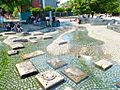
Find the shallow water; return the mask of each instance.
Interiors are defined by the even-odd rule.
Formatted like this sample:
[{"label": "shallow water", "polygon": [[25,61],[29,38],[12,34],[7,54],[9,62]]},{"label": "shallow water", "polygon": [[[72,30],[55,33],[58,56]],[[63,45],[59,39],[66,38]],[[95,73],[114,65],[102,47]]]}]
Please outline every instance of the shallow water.
[{"label": "shallow water", "polygon": [[120,33],[120,24],[116,25],[112,25],[108,26],[108,29],[110,29],[115,31],[119,33]]},{"label": "shallow water", "polygon": [[[55,35],[54,34],[54,38],[50,40],[39,40],[39,42],[35,44],[28,43],[24,43],[24,45],[27,47],[24,49],[20,50],[20,54],[18,55],[13,56],[9,57],[8,62],[7,68],[4,69],[4,72],[1,72],[0,73],[4,73],[4,75],[0,77],[0,90],[38,90],[41,88],[39,84],[36,80],[34,76],[24,79],[20,79],[19,75],[15,67],[15,64],[23,61],[20,56],[21,54],[25,53],[29,53],[36,50],[42,50],[46,53],[45,54],[31,59],[30,60],[40,72],[42,72],[48,70],[55,70],[47,64],[47,61],[53,59],[57,57],[58,58],[61,60],[62,60],[67,63],[67,65],[63,67],[56,70],[58,72],[65,77],[65,82],[63,83],[59,86],[59,85],[53,89],[51,90],[64,90],[65,87],[71,87],[75,90],[117,90],[117,88],[114,84],[115,82],[120,81],[120,65],[119,65],[115,62],[111,61],[114,65],[109,69],[107,71],[103,71],[99,69],[94,66],[93,62],[99,60],[99,59],[104,57],[104,55],[101,49],[101,45],[105,44],[101,41],[99,41],[88,36],[86,30],[82,31],[76,31],[69,34],[63,36],[64,39],[70,43],[71,43],[72,47],[71,51],[69,54],[54,56],[47,53],[46,48],[50,43],[60,35],[62,34],[62,32]],[[62,73],[61,72],[68,67],[77,67],[81,69],[83,71],[88,74],[89,77],[78,84],[76,84],[68,78]],[[78,58],[78,55],[81,47],[87,47],[91,49],[89,50],[87,54],[90,56],[93,56],[92,60],[88,58]],[[9,47],[6,45],[2,45],[8,50],[9,50]],[[83,28],[78,28],[81,30],[83,30]]]},{"label": "shallow water", "polygon": [[[46,28],[48,29],[43,29],[47,27],[38,25],[28,24],[23,24],[21,25],[22,27],[24,32],[29,31],[31,32],[36,31],[40,31],[45,33],[46,32],[52,32],[52,30],[55,31],[53,29],[49,28],[50,29]],[[73,26],[71,23],[67,22],[61,22],[60,24],[60,28],[61,27]]]},{"label": "shallow water", "polygon": [[64,27],[69,26],[74,26],[70,23],[68,22],[62,22],[61,21],[60,26]]}]

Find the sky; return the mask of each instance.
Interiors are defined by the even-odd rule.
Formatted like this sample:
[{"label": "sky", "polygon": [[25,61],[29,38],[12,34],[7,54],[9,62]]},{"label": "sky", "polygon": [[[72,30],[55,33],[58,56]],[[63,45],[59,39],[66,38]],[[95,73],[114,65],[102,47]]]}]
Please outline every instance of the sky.
[{"label": "sky", "polygon": [[69,0],[60,0],[60,3],[64,3],[65,2]]}]

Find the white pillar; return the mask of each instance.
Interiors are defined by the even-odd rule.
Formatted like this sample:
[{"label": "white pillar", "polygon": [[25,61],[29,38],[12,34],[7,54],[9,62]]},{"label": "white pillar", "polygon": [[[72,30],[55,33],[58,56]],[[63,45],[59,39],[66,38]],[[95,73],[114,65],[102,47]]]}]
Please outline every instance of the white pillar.
[{"label": "white pillar", "polygon": [[44,9],[45,7],[45,0],[42,0],[43,6]]},{"label": "white pillar", "polygon": [[49,13],[50,25],[52,28],[52,11],[49,11]]}]

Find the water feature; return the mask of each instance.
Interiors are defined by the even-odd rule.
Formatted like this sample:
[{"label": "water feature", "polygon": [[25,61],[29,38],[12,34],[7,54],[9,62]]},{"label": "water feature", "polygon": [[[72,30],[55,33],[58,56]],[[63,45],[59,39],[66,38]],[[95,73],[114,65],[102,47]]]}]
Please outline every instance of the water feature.
[{"label": "water feature", "polygon": [[119,33],[120,33],[120,24],[115,24],[117,25],[114,24],[112,25],[108,25],[107,28],[115,31]]},{"label": "water feature", "polygon": [[[4,74],[4,76],[0,77],[0,90],[38,90],[41,88],[39,84],[36,80],[34,76],[24,79],[20,79],[19,75],[15,67],[15,64],[23,61],[20,57],[20,55],[24,53],[28,53],[32,52],[36,50],[42,50],[46,53],[45,54],[31,59],[30,60],[35,66],[39,71],[39,72],[43,72],[47,70],[54,70],[52,67],[47,64],[47,61],[52,59],[54,58],[58,58],[61,60],[62,60],[67,63],[67,65],[63,67],[56,70],[58,72],[65,78],[65,82],[60,85],[61,86],[54,87],[58,90],[64,90],[65,87],[70,87],[74,89],[75,90],[118,90],[116,86],[114,84],[115,82],[120,81],[120,65],[119,65],[115,62],[111,61],[113,64],[113,66],[109,69],[107,71],[103,71],[98,68],[96,68],[92,62],[96,61],[100,59],[105,58],[105,56],[101,48],[101,45],[105,44],[101,41],[99,41],[88,36],[87,34],[88,32],[84,29],[86,28],[80,28],[78,29],[82,31],[75,31],[71,33],[64,35],[63,38],[70,43],[72,47],[69,53],[67,54],[55,56],[48,54],[47,50],[46,52],[46,47],[54,40],[60,35],[64,32],[60,31],[61,32],[53,36],[53,39],[45,40],[40,39],[37,44],[25,43],[23,44],[27,47],[24,49],[20,50],[20,54],[18,55],[12,56],[8,56],[9,59],[8,64],[8,68],[5,69]],[[77,67],[81,69],[83,71],[87,73],[89,77],[81,82],[77,84],[76,84],[68,78],[62,73],[60,72],[67,68],[68,67]],[[3,46],[7,49],[5,50],[9,50],[9,47],[6,45]],[[79,57],[78,56],[82,54],[86,56],[77,58]],[[1,73],[3,73],[4,72],[0,72]]]},{"label": "water feature", "polygon": [[68,22],[62,22],[61,21],[60,26],[64,27],[69,26],[74,26],[70,23]]}]

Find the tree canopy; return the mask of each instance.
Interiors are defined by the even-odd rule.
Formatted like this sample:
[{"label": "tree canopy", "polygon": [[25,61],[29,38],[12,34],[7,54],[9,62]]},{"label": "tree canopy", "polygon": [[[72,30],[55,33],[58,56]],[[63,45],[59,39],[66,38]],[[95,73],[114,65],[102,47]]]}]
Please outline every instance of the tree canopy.
[{"label": "tree canopy", "polygon": [[1,7],[7,11],[13,11],[15,7],[16,9],[17,7],[18,11],[20,11],[20,12],[24,10],[22,10],[24,6],[25,7],[26,7],[30,4],[31,0],[0,0],[0,7]]},{"label": "tree canopy", "polygon": [[76,14],[81,14],[88,13],[88,14],[92,12],[92,11],[96,13],[106,13],[119,12],[120,10],[119,11],[120,7],[120,0],[68,0],[68,1],[62,4],[61,3],[61,7],[66,8],[70,8],[73,10],[70,10]]}]

